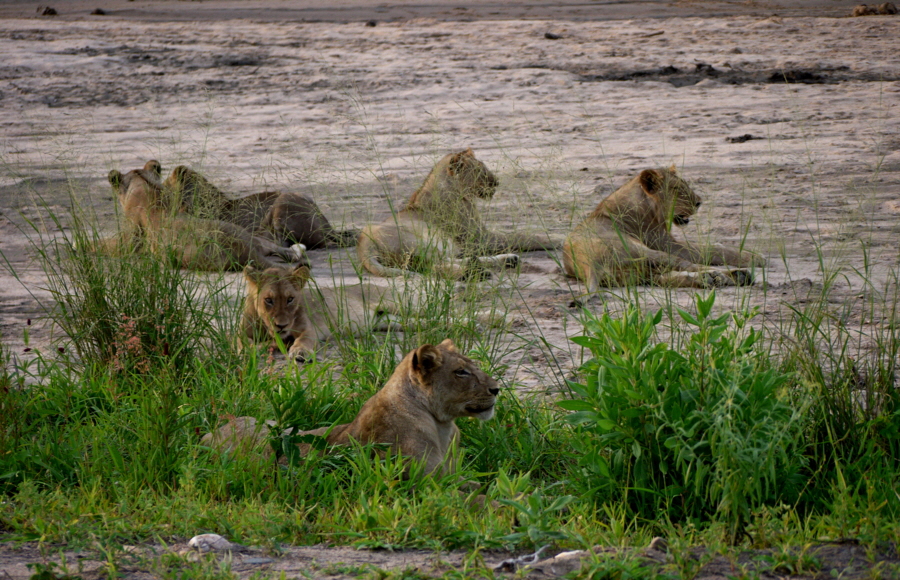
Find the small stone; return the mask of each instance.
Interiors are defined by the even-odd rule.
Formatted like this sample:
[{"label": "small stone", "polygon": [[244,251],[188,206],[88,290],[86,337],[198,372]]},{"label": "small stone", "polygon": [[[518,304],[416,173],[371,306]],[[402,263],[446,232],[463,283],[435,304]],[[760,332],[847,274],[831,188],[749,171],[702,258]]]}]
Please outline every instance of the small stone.
[{"label": "small stone", "polygon": [[377,25],[377,21],[375,20],[370,20],[365,23],[365,26],[370,27],[376,27]]},{"label": "small stone", "polygon": [[544,36],[546,39],[553,40],[557,40],[562,38],[562,36],[561,35],[550,32],[546,32]]},{"label": "small stone", "polygon": [[211,552],[219,552],[234,551],[238,552],[246,550],[246,547],[241,545],[230,542],[223,537],[217,534],[203,534],[192,537],[188,542],[188,546],[202,553]]},{"label": "small stone", "polygon": [[101,8],[95,8],[91,13],[91,15],[106,15],[106,11]]}]

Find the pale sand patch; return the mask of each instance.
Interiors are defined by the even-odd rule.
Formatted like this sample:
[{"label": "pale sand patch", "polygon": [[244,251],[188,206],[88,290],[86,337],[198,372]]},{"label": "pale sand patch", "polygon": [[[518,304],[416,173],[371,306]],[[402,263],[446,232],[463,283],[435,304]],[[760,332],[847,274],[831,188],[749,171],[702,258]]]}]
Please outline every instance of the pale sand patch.
[{"label": "pale sand patch", "polygon": [[[57,209],[69,204],[59,185],[75,182],[80,204],[93,209],[108,228],[116,214],[105,176],[111,168],[129,170],[157,157],[167,169],[183,162],[201,170],[229,191],[248,193],[265,187],[309,192],[337,225],[362,225],[401,205],[440,155],[471,146],[502,180],[496,199],[482,207],[495,229],[538,228],[562,235],[603,197],[640,169],[675,163],[706,200],[684,235],[751,247],[769,256],[768,295],[760,287],[720,290],[719,307],[759,306],[769,323],[777,324],[789,304],[800,304],[821,279],[819,255],[846,268],[831,302],[848,308],[866,345],[875,327],[863,320],[860,297],[883,291],[898,265],[896,204],[900,198],[900,76],[894,40],[900,36],[900,18],[761,18],[740,17],[591,22],[518,20],[462,22],[419,20],[377,25],[256,21],[130,22],[117,19],[25,19],[0,21],[0,163],[0,249],[24,279],[28,291],[7,276],[0,283],[3,337],[17,356],[22,356],[24,320],[39,314],[41,276],[16,225],[41,214],[29,189],[43,192]],[[500,279],[499,292],[513,302],[530,304],[513,330],[534,345],[510,358],[506,379],[518,387],[556,388],[582,356],[566,339],[581,329],[567,305],[580,287],[559,274],[557,253],[525,255],[521,277]],[[354,277],[352,251],[313,252],[313,268]],[[641,288],[642,300],[653,305],[670,293],[681,306],[690,304],[692,292]],[[866,248],[874,288],[864,287],[851,268],[861,268]],[[47,329],[30,332],[36,345],[47,348]],[[735,143],[726,139],[745,135],[758,138]],[[554,348],[548,353],[537,339],[545,338]],[[612,296],[606,302],[614,310],[622,303]],[[29,178],[44,179],[28,187],[20,185]],[[234,294],[240,294],[239,276],[234,274]],[[549,29],[562,38],[546,39]]]}]

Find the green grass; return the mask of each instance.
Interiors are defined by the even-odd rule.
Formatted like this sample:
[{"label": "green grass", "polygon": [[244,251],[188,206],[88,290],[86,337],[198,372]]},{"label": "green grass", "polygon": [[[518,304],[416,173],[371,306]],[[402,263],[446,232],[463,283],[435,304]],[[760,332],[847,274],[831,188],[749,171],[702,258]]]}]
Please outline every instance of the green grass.
[{"label": "green grass", "polygon": [[[785,547],[819,539],[853,537],[873,547],[900,539],[900,464],[900,396],[895,388],[900,340],[897,321],[898,294],[870,287],[862,322],[874,320],[871,351],[855,349],[848,307],[828,301],[830,287],[845,273],[823,262],[822,293],[794,306],[777,325],[755,325],[754,311],[714,312],[715,293],[699,293],[689,309],[670,301],[657,311],[641,310],[637,291],[627,292],[623,313],[583,314],[584,332],[569,348],[585,347],[588,359],[556,397],[521,396],[506,382],[491,422],[460,421],[465,460],[459,476],[404,479],[399,459],[376,460],[364,446],[293,459],[286,468],[270,458],[221,455],[199,446],[200,437],[231,415],[250,415],[305,429],[348,421],[389,376],[403,352],[450,337],[495,377],[507,370],[504,361],[525,348],[502,328],[485,327],[477,318],[486,307],[505,317],[510,306],[487,284],[470,283],[463,301],[454,283],[427,277],[420,311],[403,317],[404,333],[335,337],[332,357],[275,373],[254,348],[239,353],[232,338],[240,306],[227,296],[223,278],[174,270],[166,259],[142,254],[102,258],[69,249],[95,237],[87,222],[77,221],[65,238],[37,246],[54,300],[48,314],[63,332],[68,355],[23,366],[10,365],[0,349],[0,532],[10,539],[106,546],[113,564],[122,544],[159,540],[169,542],[210,531],[233,541],[269,547],[324,542],[386,548],[475,549],[644,545],[658,534],[686,545]],[[581,573],[584,578],[665,578],[629,559],[600,558]],[[814,571],[814,559],[782,549],[766,564],[778,572]],[[475,509],[467,501],[472,483],[497,504]],[[213,562],[197,562],[192,575],[231,577]],[[691,560],[676,560],[675,577],[690,576]],[[541,346],[552,362],[552,348],[537,335],[526,346]],[[855,274],[871,281],[866,262]]]}]

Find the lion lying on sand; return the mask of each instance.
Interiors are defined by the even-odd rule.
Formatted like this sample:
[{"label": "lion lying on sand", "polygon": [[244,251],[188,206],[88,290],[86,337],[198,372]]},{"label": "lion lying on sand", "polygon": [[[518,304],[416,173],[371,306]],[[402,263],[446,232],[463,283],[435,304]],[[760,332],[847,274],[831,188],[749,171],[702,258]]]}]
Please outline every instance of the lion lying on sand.
[{"label": "lion lying on sand", "polygon": [[163,184],[165,190],[185,213],[199,217],[216,219],[236,224],[262,237],[270,238],[280,245],[303,244],[309,249],[339,246],[353,246],[358,235],[358,230],[336,231],[314,201],[300,194],[267,191],[236,199],[232,199],[200,174],[185,166],[176,166]]},{"label": "lion lying on sand", "polygon": [[701,204],[701,199],[676,172],[674,166],[668,169],[645,170],[607,197],[566,238],[563,248],[563,264],[567,274],[585,282],[588,292],[595,292],[600,286],[621,286],[650,283],[669,286],[702,287],[753,284],[750,268],[765,266],[765,259],[748,252],[715,245],[699,249],[675,239],[671,233],[672,224],[685,225]]},{"label": "lion lying on sand", "polygon": [[[474,417],[484,421],[492,418],[499,389],[495,380],[482,371],[473,361],[458,352],[449,339],[437,345],[424,345],[407,354],[382,389],[367,401],[351,423],[306,431],[299,433],[324,436],[329,445],[347,445],[353,440],[362,443],[379,443],[389,445],[392,452],[423,462],[426,475],[438,471],[444,474],[456,472],[456,457],[447,453],[459,438],[459,431],[454,420],[463,417]],[[220,450],[271,453],[266,443],[268,430],[251,417],[239,417],[202,438],[201,444]],[[301,454],[309,453],[309,444],[299,444]]]},{"label": "lion lying on sand", "polygon": [[145,246],[153,253],[166,254],[172,250],[181,267],[199,270],[221,270],[236,269],[251,262],[265,266],[307,263],[302,244],[284,248],[269,240],[255,236],[240,226],[219,220],[197,218],[183,213],[179,209],[168,204],[160,179],[160,164],[152,159],[143,168],[122,174],[115,169],[108,174],[109,183],[115,189],[126,220],[125,230],[118,236],[100,242],[100,248],[108,252],[117,252],[123,244],[128,247]]},{"label": "lion lying on sand", "polygon": [[346,328],[353,332],[366,332],[390,323],[384,320],[376,325],[381,314],[401,314],[403,304],[415,301],[415,295],[401,297],[392,289],[366,283],[334,288],[309,287],[310,271],[306,265],[294,268],[274,267],[262,270],[249,265],[244,269],[247,291],[241,325],[245,338],[253,342],[272,340],[277,335],[289,349],[288,356],[301,361],[310,357],[323,341],[331,337],[333,328]]},{"label": "lion lying on sand", "polygon": [[506,252],[554,249],[559,245],[546,236],[523,234],[499,234],[488,231],[482,222],[475,202],[476,198],[491,199],[499,182],[481,161],[476,159],[471,148],[461,152],[447,155],[438,162],[419,189],[414,192],[404,209],[378,225],[368,225],[359,235],[357,251],[361,264],[372,273],[379,276],[399,276],[407,270],[420,271],[432,270],[448,277],[459,279],[470,275],[473,267],[478,270],[516,266],[519,256]]}]

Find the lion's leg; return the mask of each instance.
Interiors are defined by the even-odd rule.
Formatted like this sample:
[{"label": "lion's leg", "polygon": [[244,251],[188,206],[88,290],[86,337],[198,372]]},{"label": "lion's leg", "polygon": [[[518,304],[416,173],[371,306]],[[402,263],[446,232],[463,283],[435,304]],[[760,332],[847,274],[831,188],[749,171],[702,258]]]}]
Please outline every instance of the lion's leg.
[{"label": "lion's leg", "polygon": [[[127,254],[140,248],[144,240],[142,230],[129,222],[123,225],[122,229],[117,233],[108,237],[88,241],[87,246],[88,251],[110,256]],[[81,249],[74,241],[73,243],[73,249]]]},{"label": "lion's leg", "polygon": [[406,270],[399,268],[388,266],[382,263],[382,251],[378,240],[383,240],[382,244],[400,248],[402,241],[397,227],[393,224],[383,224],[376,226],[370,225],[363,228],[359,235],[357,242],[357,255],[362,266],[372,274],[383,277],[394,277],[406,274]]},{"label": "lion's leg", "polygon": [[213,271],[237,269],[253,262],[264,268],[289,264],[304,264],[307,260],[302,245],[298,244],[289,248],[279,246],[268,240],[253,235],[245,229],[229,222],[183,217],[178,217],[170,225],[180,249],[179,253],[182,267],[200,270],[209,270]]},{"label": "lion's leg", "polygon": [[750,252],[729,248],[719,244],[706,245],[701,248],[674,240],[668,240],[662,247],[663,251],[672,254],[696,264],[706,266],[729,266],[741,268],[756,267],[763,267],[767,264],[765,258]]},{"label": "lion's leg", "polygon": [[311,249],[342,244],[344,239],[344,234],[335,230],[314,201],[303,196],[292,194],[281,194],[275,201],[265,218],[265,224],[273,233],[277,239],[286,242],[302,243]]},{"label": "lion's leg", "polygon": [[653,282],[660,285],[679,287],[708,288],[712,287],[753,285],[752,273],[748,269],[723,267],[710,267],[687,261],[676,255],[660,252],[647,248],[641,250],[653,274]]},{"label": "lion's leg", "polygon": [[229,452],[239,454],[244,454],[252,452],[261,452],[267,455],[271,453],[269,446],[265,445],[268,435],[268,427],[273,426],[275,421],[258,422],[254,417],[244,416],[235,418],[213,432],[207,434],[201,439],[200,444],[222,452]]},{"label": "lion's leg", "polygon": [[653,283],[661,286],[674,287],[707,288],[729,286],[735,285],[735,281],[724,272],[711,269],[706,271],[696,271],[692,272],[684,271],[673,271],[660,273],[653,276]]},{"label": "lion's leg", "polygon": [[513,233],[498,233],[482,231],[479,238],[472,241],[482,254],[502,254],[511,252],[534,251],[546,251],[558,249],[562,246],[562,241],[545,234]]},{"label": "lion's leg", "polygon": [[283,247],[267,239],[253,235],[245,229],[230,223],[218,221],[214,223],[218,230],[217,241],[221,246],[229,248],[232,260],[239,266],[243,266],[251,262],[267,266],[291,264],[306,264],[305,247],[301,244],[296,244],[290,247]]},{"label": "lion's leg", "polygon": [[500,254],[492,256],[483,256],[475,258],[478,263],[485,268],[501,270],[505,268],[514,268],[518,266],[519,262],[519,256],[515,254]]},{"label": "lion's leg", "polygon": [[320,343],[317,336],[310,336],[310,332],[295,338],[287,353],[288,357],[298,362],[304,362],[312,358],[316,351]]}]

